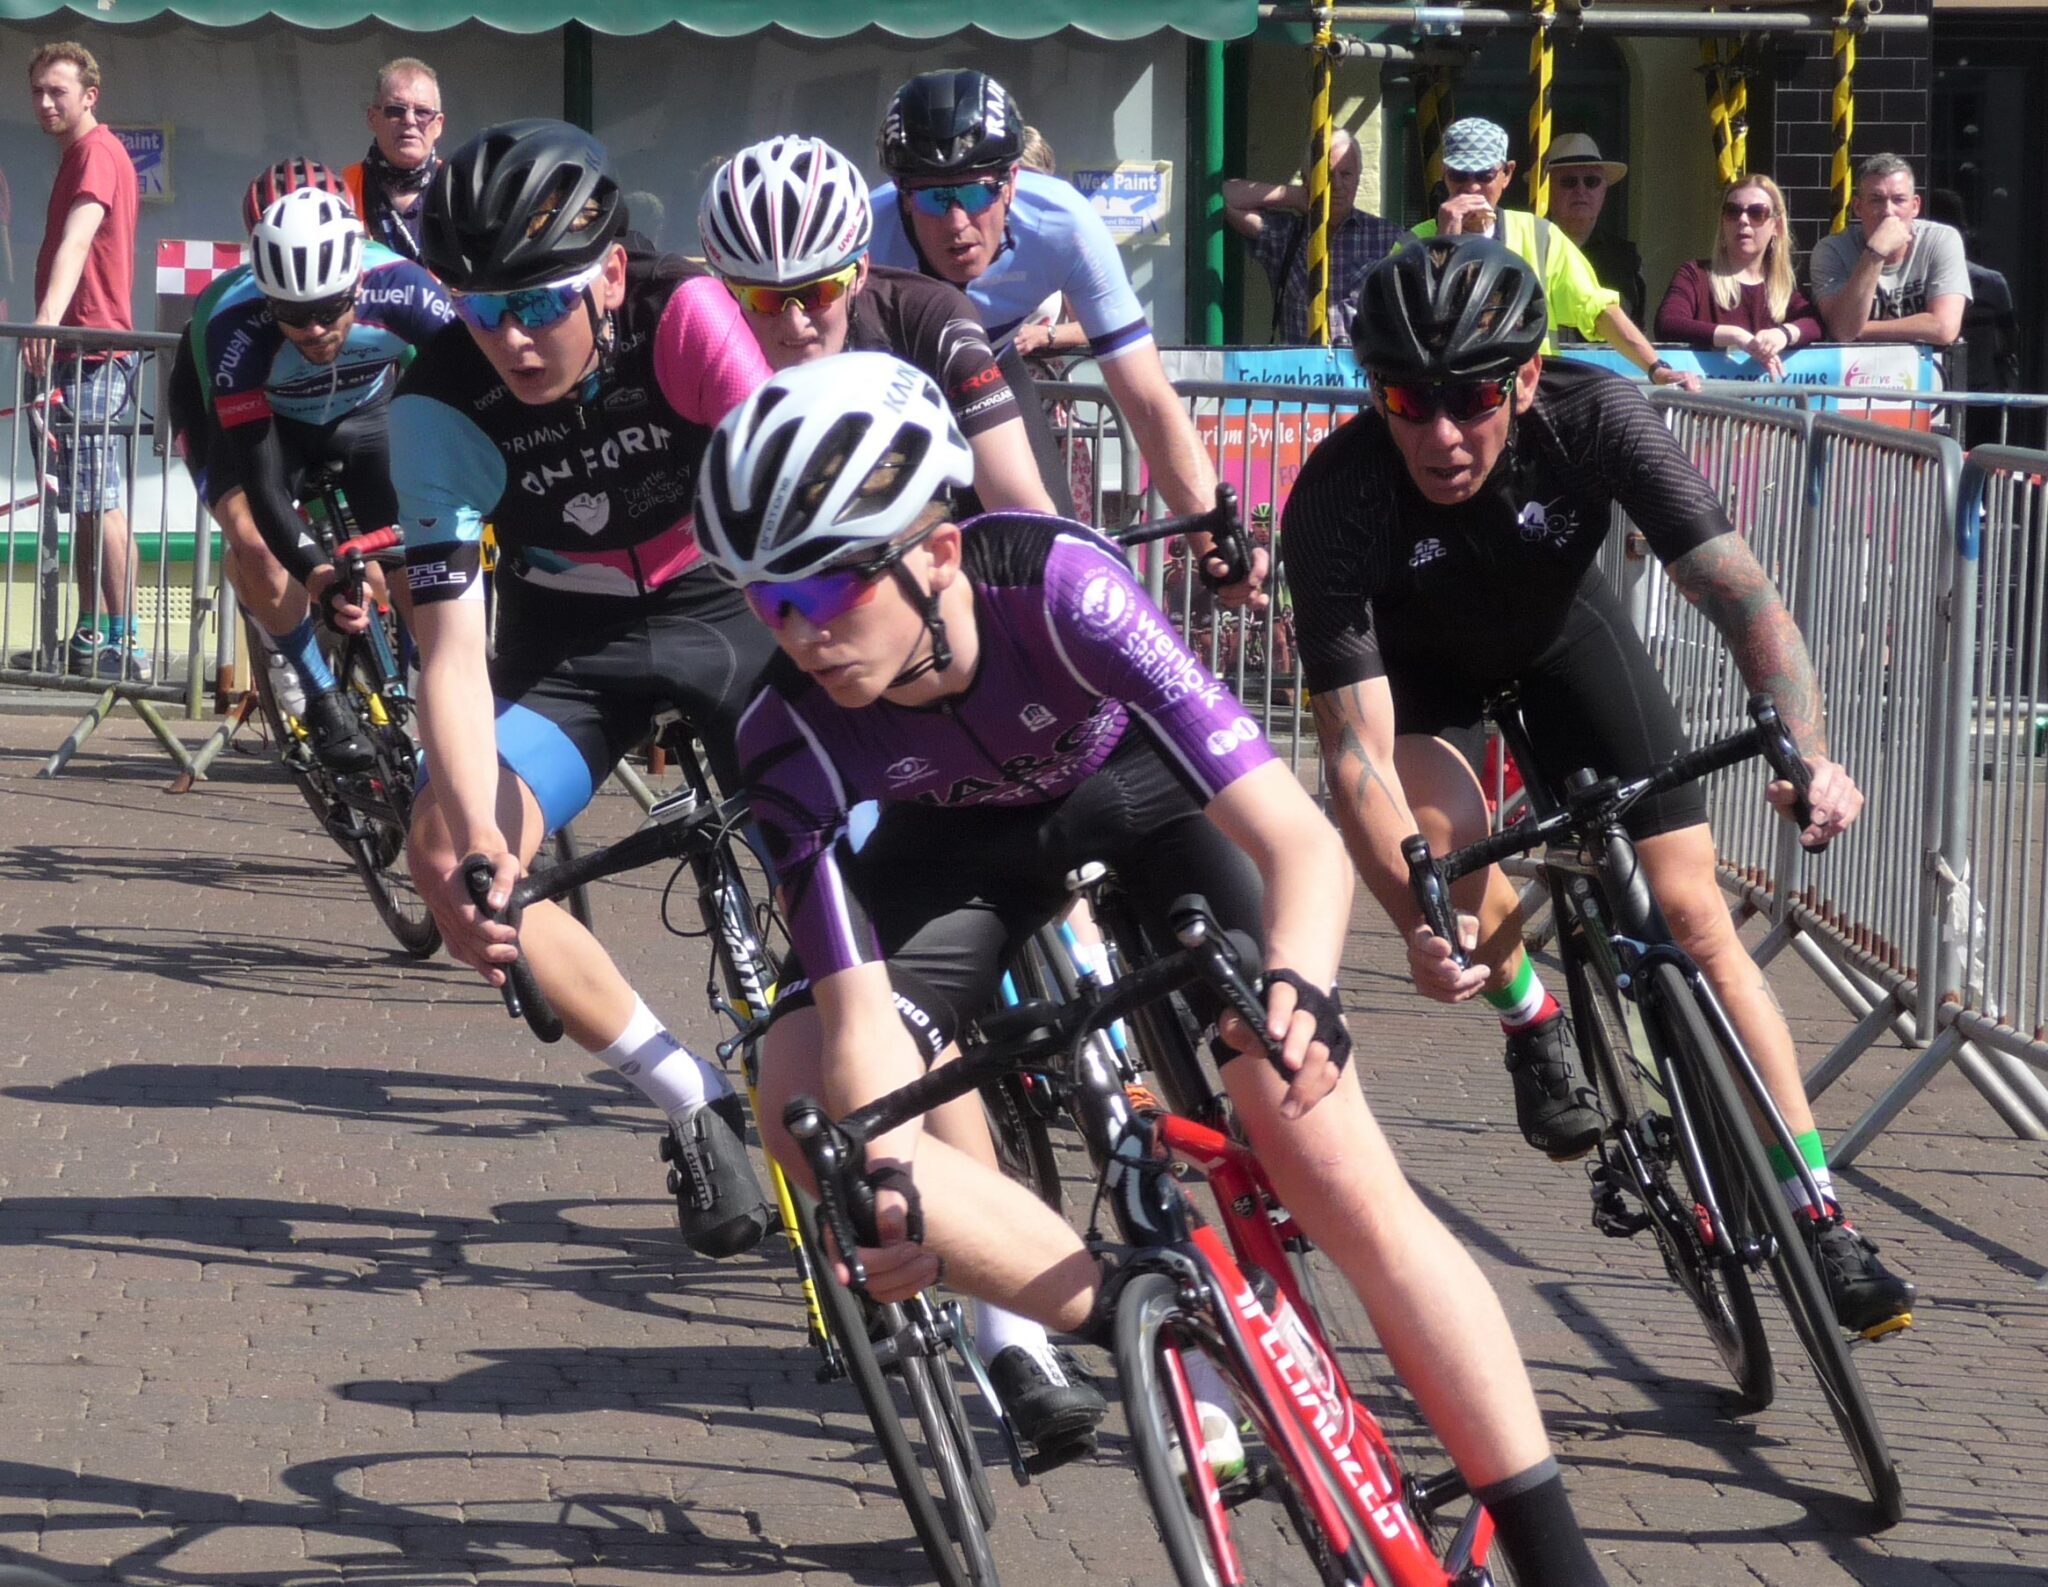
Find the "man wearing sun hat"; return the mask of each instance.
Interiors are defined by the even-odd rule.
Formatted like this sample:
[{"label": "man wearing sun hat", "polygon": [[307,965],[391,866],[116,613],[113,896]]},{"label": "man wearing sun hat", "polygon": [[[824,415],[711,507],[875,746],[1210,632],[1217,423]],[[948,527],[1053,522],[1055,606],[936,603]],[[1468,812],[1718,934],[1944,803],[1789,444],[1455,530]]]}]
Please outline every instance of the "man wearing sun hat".
[{"label": "man wearing sun hat", "polygon": [[1641,256],[1636,246],[1613,227],[1598,227],[1606,201],[1612,189],[1628,175],[1626,163],[1605,159],[1592,136],[1575,132],[1555,137],[1547,164],[1550,192],[1549,215],[1577,244],[1602,284],[1620,295],[1623,310],[1640,325],[1643,321],[1646,293]]},{"label": "man wearing sun hat", "polygon": [[1621,294],[1602,284],[1592,265],[1563,227],[1526,211],[1506,209],[1500,203],[1515,173],[1506,129],[1481,117],[1465,117],[1451,124],[1445,131],[1442,155],[1446,196],[1434,219],[1413,228],[1417,238],[1462,232],[1493,236],[1535,266],[1544,284],[1552,333],[1542,351],[1554,352],[1557,330],[1569,326],[1590,341],[1607,342],[1655,383],[1699,390],[1699,376],[1676,370],[1662,359],[1621,304]]}]

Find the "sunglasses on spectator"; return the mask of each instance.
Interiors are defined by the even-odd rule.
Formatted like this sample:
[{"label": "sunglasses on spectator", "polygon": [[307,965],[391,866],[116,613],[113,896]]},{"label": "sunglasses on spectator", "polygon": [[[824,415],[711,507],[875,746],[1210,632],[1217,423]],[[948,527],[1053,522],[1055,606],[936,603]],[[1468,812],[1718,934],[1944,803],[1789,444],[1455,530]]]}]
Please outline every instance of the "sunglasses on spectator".
[{"label": "sunglasses on spectator", "polygon": [[869,560],[786,582],[757,582],[743,586],[742,593],[749,607],[764,624],[779,633],[793,610],[814,627],[823,627],[871,600],[882,577],[925,537],[921,534]]},{"label": "sunglasses on spectator", "polygon": [[969,182],[906,189],[908,198],[915,209],[929,217],[944,218],[956,204],[969,216],[980,215],[992,207],[1002,192],[1006,179],[999,176],[988,176]]},{"label": "sunglasses on spectator", "polygon": [[285,301],[273,298],[267,299],[271,316],[278,324],[295,329],[306,329],[316,324],[331,328],[353,310],[357,300],[357,289],[352,287],[346,291],[321,300],[306,302]]},{"label": "sunglasses on spectator", "polygon": [[1724,203],[1722,211],[1724,218],[1731,220],[1746,218],[1754,225],[1761,225],[1775,216],[1772,206],[1762,203],[1744,204],[1733,202]]},{"label": "sunglasses on spectator", "polygon": [[1515,388],[1515,377],[1509,376],[1493,380],[1441,384],[1373,381],[1373,385],[1388,415],[1416,424],[1432,422],[1440,414],[1460,424],[1480,420],[1506,406]]},{"label": "sunglasses on spectator", "polygon": [[1564,191],[1583,190],[1591,192],[1600,190],[1605,184],[1604,174],[1599,172],[1562,173],[1552,177],[1554,185]]},{"label": "sunglasses on spectator", "polygon": [[1503,168],[1497,165],[1483,171],[1473,172],[1456,170],[1446,167],[1443,173],[1446,183],[1483,185],[1493,180]]},{"label": "sunglasses on spectator", "polygon": [[508,316],[528,331],[542,330],[561,322],[582,304],[586,291],[603,269],[603,259],[572,278],[507,292],[453,292],[450,297],[458,319],[475,330],[490,332],[498,330]]},{"label": "sunglasses on spectator", "polygon": [[850,291],[858,275],[860,263],[856,260],[839,272],[805,283],[788,287],[727,282],[728,290],[749,312],[768,317],[779,316],[790,303],[796,303],[807,316],[814,316],[838,301]]},{"label": "sunglasses on spectator", "polygon": [[395,123],[409,122],[421,125],[430,124],[441,116],[442,112],[436,108],[398,103],[388,103],[379,107],[384,120]]}]

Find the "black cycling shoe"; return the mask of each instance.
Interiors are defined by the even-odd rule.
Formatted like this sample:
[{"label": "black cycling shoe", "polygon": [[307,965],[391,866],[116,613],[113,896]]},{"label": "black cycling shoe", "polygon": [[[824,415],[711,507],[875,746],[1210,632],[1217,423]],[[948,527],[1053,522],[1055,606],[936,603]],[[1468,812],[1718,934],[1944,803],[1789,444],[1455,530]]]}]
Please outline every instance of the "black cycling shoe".
[{"label": "black cycling shoe", "polygon": [[337,690],[309,694],[301,717],[315,755],[322,765],[335,774],[355,774],[373,769],[376,763],[374,751],[362,733],[353,706]]},{"label": "black cycling shoe", "polygon": [[1841,1327],[1870,1339],[1911,1326],[1915,1286],[1888,1271],[1876,1255],[1876,1244],[1838,1216],[1825,1220],[1801,1219],[1815,1263],[1821,1274]]},{"label": "black cycling shoe", "polygon": [[1568,1019],[1561,1010],[1551,1018],[1508,1035],[1505,1061],[1513,1083],[1518,1124],[1528,1143],[1558,1162],[1583,1156],[1595,1146],[1605,1125],[1595,1094],[1580,1072],[1576,1046]]},{"label": "black cycling shoe", "polygon": [[1107,1412],[1104,1400],[1094,1388],[1080,1378],[1063,1351],[1053,1351],[1051,1365],[1021,1345],[1005,1347],[987,1364],[990,1379],[1021,1440],[1030,1445],[1043,1457],[1074,1458],[1092,1451],[1094,1429]]},{"label": "black cycling shoe", "polygon": [[758,1244],[771,1224],[769,1209],[744,1145],[745,1113],[738,1093],[728,1093],[697,1106],[661,1140],[660,1156],[671,1165],[667,1185],[676,1199],[684,1241],[700,1255],[718,1259],[746,1252]]}]

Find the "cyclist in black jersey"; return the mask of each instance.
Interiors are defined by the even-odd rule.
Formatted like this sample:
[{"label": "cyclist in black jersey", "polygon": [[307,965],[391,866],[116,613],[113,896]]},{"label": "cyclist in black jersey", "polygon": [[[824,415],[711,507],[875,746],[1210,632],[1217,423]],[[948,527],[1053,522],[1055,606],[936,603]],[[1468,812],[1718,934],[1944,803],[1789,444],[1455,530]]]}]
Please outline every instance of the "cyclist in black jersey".
[{"label": "cyclist in black jersey", "polygon": [[[1601,1119],[1579,1073],[1564,1017],[1523,952],[1516,891],[1496,868],[1459,884],[1477,951],[1471,968],[1457,968],[1450,945],[1420,925],[1399,844],[1418,829],[1439,849],[1477,841],[1488,825],[1474,762],[1485,696],[1513,682],[1534,735],[1560,768],[1631,778],[1686,746],[1672,702],[1594,561],[1618,504],[1642,530],[1679,589],[1718,626],[1750,687],[1771,693],[1813,771],[1806,844],[1821,845],[1855,821],[1864,797],[1829,753],[1822,705],[1809,653],[1783,601],[1706,484],[1634,384],[1592,367],[1537,357],[1546,321],[1541,285],[1520,258],[1490,239],[1430,239],[1375,268],[1365,284],[1353,339],[1372,386],[1372,404],[1317,448],[1294,486],[1282,526],[1300,650],[1340,822],[1362,876],[1405,935],[1417,988],[1444,1002],[1484,996],[1502,1016],[1520,1123],[1530,1142],[1561,1160],[1592,1148]],[[1696,786],[1634,805],[1626,821],[1664,915],[1728,1009],[1823,1191],[1834,1194],[1785,1019],[1736,933],[1718,886],[1703,797]],[[1822,1220],[1813,1237],[1841,1322],[1861,1332],[1907,1312],[1913,1288],[1884,1270],[1871,1243],[1844,1221]],[[1790,1202],[1809,1213],[1795,1164],[1770,1147]],[[1772,783],[1766,796],[1782,809],[1795,799],[1790,784]]]},{"label": "cyclist in black jersey", "polygon": [[856,167],[822,139],[783,135],[743,148],[716,171],[700,202],[699,231],[708,264],[727,282],[769,364],[775,370],[848,350],[887,352],[926,372],[939,384],[975,456],[975,493],[984,509],[1050,512],[1067,491],[1064,479],[1042,479],[1018,401],[971,301],[953,285],[914,272],[875,265],[868,256],[872,232],[870,192]]},{"label": "cyclist in black jersey", "polygon": [[[406,852],[453,954],[499,983],[518,939],[503,922],[479,920],[460,870],[466,855],[488,859],[497,909],[544,837],[574,816],[663,709],[677,708],[702,738],[722,789],[734,791],[733,726],[774,648],[737,596],[700,563],[690,506],[697,467],[713,423],[769,373],[727,293],[711,277],[624,248],[625,208],[602,144],[564,123],[531,119],[486,129],[442,165],[421,207],[424,258],[451,290],[456,323],[422,349],[391,407],[392,465],[422,661],[420,720],[428,770]],[[535,973],[572,1037],[626,1077],[668,1115],[684,1239],[701,1254],[724,1257],[757,1243],[767,1225],[766,1205],[743,1144],[744,1108],[720,1069],[685,1049],[637,995],[598,942],[561,907],[529,909],[518,933],[531,946]],[[488,650],[479,542],[488,521],[498,544],[494,654]]]}]

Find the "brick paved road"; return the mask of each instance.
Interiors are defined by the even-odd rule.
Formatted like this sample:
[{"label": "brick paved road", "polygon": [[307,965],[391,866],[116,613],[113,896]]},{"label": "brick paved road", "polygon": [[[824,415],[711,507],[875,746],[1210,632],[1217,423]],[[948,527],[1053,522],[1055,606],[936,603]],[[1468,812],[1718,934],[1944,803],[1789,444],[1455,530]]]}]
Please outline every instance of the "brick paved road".
[{"label": "brick paved road", "polygon": [[[186,799],[163,795],[166,767],[129,723],[108,730],[57,783],[31,775],[64,723],[0,718],[0,1561],[38,1564],[67,1581],[248,1587],[308,1583],[566,1583],[594,1587],[757,1578],[868,1584],[922,1579],[900,1510],[842,1390],[816,1387],[782,1266],[750,1257],[716,1269],[686,1260],[658,1191],[647,1110],[580,1053],[527,1041],[464,973],[400,960],[289,790],[244,760]],[[2009,1587],[2048,1580],[2048,1293],[2042,1289],[2048,1150],[2013,1142],[1961,1081],[1943,1080],[1847,1179],[1863,1221],[1923,1287],[1923,1328],[1859,1356],[1906,1472],[1912,1516],[1890,1534],[1868,1535],[1848,1463],[1782,1329],[1780,1402],[1754,1419],[1729,1420],[1709,1351],[1641,1245],[1603,1241],[1588,1228],[1579,1173],[1540,1162],[1510,1138],[1496,1043],[1478,1014],[1438,1015],[1400,993],[1381,939],[1359,938],[1351,978],[1377,1105],[1418,1181],[1471,1242],[1507,1300],[1589,1524],[1617,1583]],[[1010,1581],[1048,1586],[1167,1580],[1127,1471],[1110,1458],[1003,1494],[997,1553]],[[599,906],[631,974],[674,1015],[692,1008],[699,961],[652,930],[654,890],[612,885]],[[1788,973],[1781,990],[1815,1052],[1837,1027],[1818,991]],[[1873,1086],[1854,1074],[1822,1108],[1838,1129]],[[629,805],[601,800],[596,830],[621,830]]]}]

